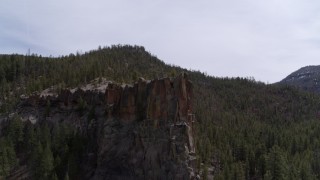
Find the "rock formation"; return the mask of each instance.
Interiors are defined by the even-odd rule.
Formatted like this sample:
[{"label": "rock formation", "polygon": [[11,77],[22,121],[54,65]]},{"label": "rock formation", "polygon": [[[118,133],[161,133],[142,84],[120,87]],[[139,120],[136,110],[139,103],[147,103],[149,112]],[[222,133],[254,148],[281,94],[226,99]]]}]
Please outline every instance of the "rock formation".
[{"label": "rock formation", "polygon": [[166,78],[148,81],[141,78],[134,85],[124,85],[108,82],[104,89],[98,88],[81,88],[70,90],[62,90],[58,93],[45,96],[34,95],[24,100],[19,106],[17,112],[24,120],[34,122],[48,121],[52,123],[69,123],[82,134],[90,138],[90,146],[84,156],[87,163],[81,165],[84,179],[195,179],[194,166],[195,156],[193,121],[195,120],[192,111],[192,85],[186,74],[182,74],[174,79]]}]

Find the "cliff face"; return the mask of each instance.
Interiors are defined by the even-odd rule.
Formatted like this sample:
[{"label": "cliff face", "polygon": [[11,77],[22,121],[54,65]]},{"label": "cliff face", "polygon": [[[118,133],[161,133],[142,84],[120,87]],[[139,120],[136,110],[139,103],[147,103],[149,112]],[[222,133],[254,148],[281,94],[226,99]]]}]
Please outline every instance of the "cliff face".
[{"label": "cliff face", "polygon": [[167,78],[149,81],[141,79],[133,85],[121,85],[109,82],[103,86],[99,86],[92,88],[82,88],[74,90],[64,90],[57,94],[38,95],[27,98],[20,105],[17,113],[26,121],[36,122],[47,121],[54,123],[69,123],[80,133],[89,138],[90,142],[84,155],[84,163],[80,165],[83,170],[83,179],[190,179],[195,177],[194,170],[195,153],[193,123],[195,119],[192,113],[192,85],[185,74],[183,74],[174,79]]}]

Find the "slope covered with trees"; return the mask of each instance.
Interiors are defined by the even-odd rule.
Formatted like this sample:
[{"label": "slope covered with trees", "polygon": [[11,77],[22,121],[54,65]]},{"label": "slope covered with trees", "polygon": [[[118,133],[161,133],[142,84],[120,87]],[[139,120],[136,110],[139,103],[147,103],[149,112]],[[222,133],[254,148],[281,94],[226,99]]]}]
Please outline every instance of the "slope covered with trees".
[{"label": "slope covered with trees", "polygon": [[[93,79],[103,77],[116,82],[134,82],[139,76],[148,79],[174,76],[181,72],[188,72],[189,78],[193,81],[194,97],[193,107],[196,114],[196,123],[197,164],[201,175],[204,179],[212,176],[216,179],[314,179],[320,178],[319,170],[320,166],[320,99],[318,95],[301,91],[285,85],[267,85],[250,79],[236,78],[217,78],[208,76],[198,71],[191,71],[175,66],[167,65],[148,52],[143,47],[135,46],[118,46],[106,47],[86,53],[52,58],[35,55],[28,56],[16,55],[0,55],[0,110],[2,116],[6,116],[13,111],[21,95],[29,95],[36,91],[40,91],[51,86],[58,91],[67,87],[76,87]],[[49,127],[44,123],[33,125],[19,121],[19,116],[13,121],[3,123],[0,142],[0,177],[11,177],[22,171],[26,171],[41,179],[61,179],[65,178],[76,179],[78,170],[75,163],[81,162],[81,151],[85,150],[87,141],[71,131],[72,127],[59,126],[55,127]],[[30,162],[26,167],[19,167],[25,161]]]},{"label": "slope covered with trees", "polygon": [[320,66],[305,66],[307,67],[303,67],[292,73],[278,83],[282,84],[285,84],[294,86],[310,92],[313,92],[320,93]]}]

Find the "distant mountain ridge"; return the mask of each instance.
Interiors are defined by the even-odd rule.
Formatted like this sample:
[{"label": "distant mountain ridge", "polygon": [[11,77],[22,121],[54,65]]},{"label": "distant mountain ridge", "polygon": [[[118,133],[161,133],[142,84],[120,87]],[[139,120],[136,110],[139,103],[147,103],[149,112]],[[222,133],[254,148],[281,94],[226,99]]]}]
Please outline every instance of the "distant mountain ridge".
[{"label": "distant mountain ridge", "polygon": [[303,67],[296,71],[292,73],[278,83],[282,84],[292,85],[294,86],[310,92],[315,92],[320,93],[320,65],[316,66],[307,66]]}]

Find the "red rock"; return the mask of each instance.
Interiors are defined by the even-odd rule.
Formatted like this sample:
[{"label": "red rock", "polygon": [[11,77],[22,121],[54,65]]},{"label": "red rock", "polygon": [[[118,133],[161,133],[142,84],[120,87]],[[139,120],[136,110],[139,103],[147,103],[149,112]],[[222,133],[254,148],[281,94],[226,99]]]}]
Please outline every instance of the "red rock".
[{"label": "red rock", "polygon": [[116,84],[109,84],[105,92],[106,102],[107,105],[112,106],[111,110],[113,115],[120,120],[127,123],[133,122],[139,120],[152,120],[155,127],[167,124],[167,122],[188,121],[188,116],[192,111],[191,107],[192,89],[191,82],[187,80],[187,76],[183,74],[172,80],[168,78],[154,80],[148,83],[145,80],[141,79],[132,86],[128,86],[122,87]]}]

